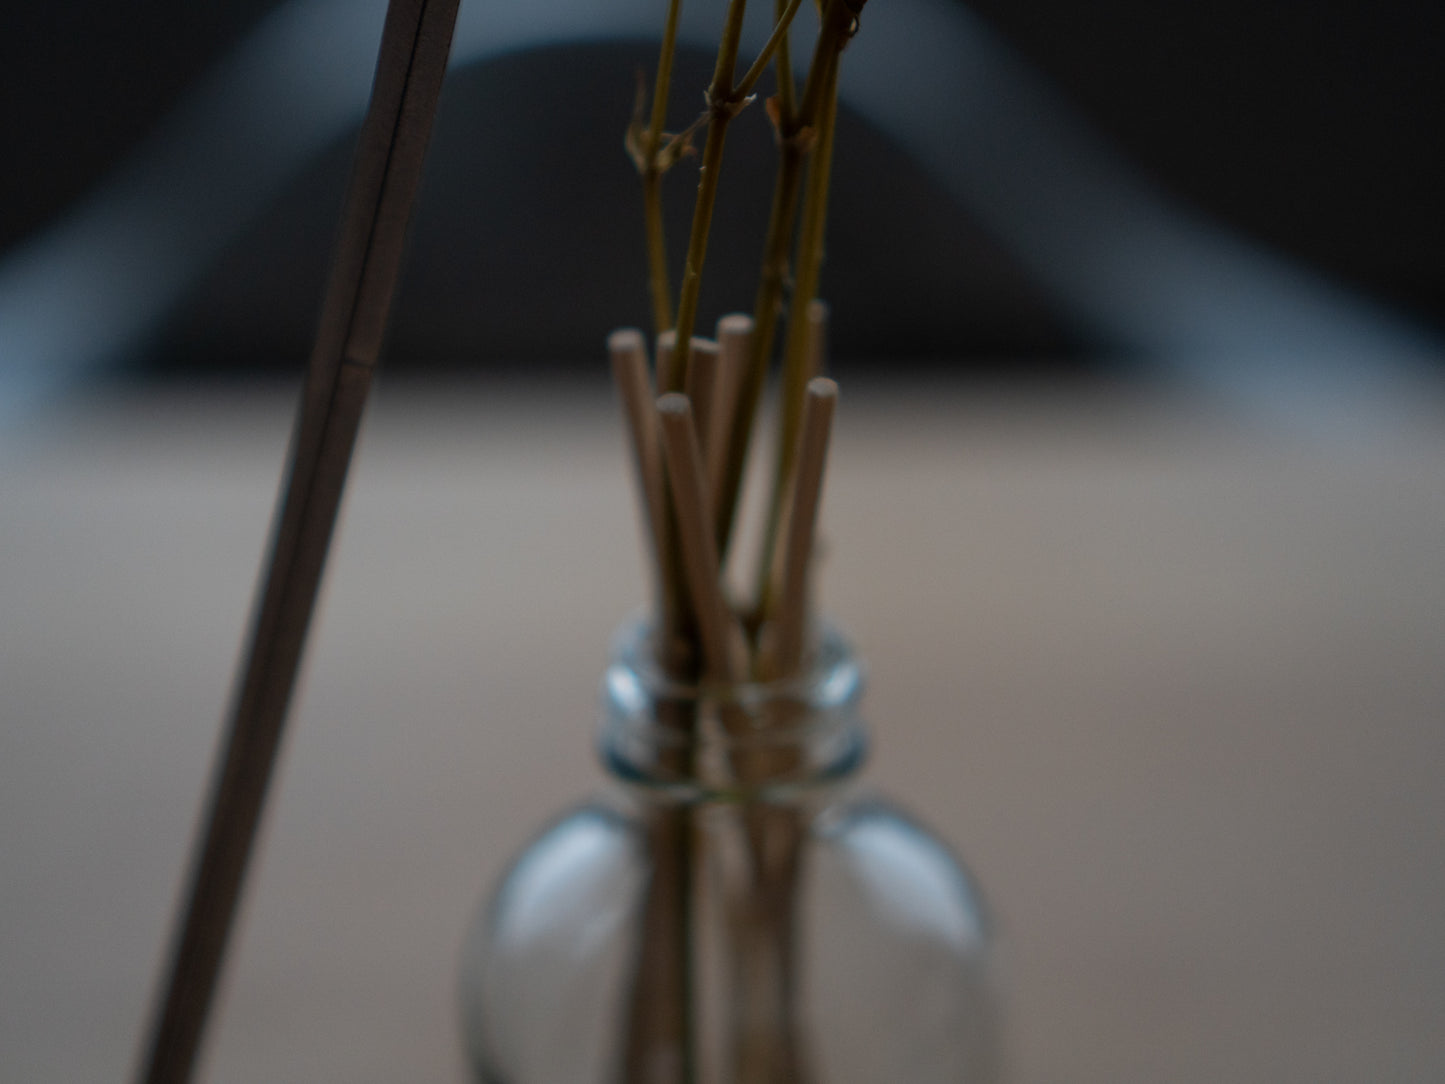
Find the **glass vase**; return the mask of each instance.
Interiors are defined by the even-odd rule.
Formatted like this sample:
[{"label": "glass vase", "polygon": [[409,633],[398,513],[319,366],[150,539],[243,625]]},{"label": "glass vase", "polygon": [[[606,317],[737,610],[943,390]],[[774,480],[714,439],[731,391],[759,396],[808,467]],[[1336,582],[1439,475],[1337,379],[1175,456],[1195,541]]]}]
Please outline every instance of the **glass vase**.
[{"label": "glass vase", "polygon": [[620,628],[604,681],[601,756],[613,782],[610,793],[560,818],[520,854],[468,932],[461,975],[463,1027],[474,1077],[485,1084],[977,1084],[997,1079],[996,1018],[989,934],[981,902],[970,878],[946,846],[906,814],[856,785],[867,741],[858,708],[863,676],[854,654],[836,632],[823,633],[803,676],[778,683],[717,687],[678,684],[658,670],[646,625],[634,621]]}]

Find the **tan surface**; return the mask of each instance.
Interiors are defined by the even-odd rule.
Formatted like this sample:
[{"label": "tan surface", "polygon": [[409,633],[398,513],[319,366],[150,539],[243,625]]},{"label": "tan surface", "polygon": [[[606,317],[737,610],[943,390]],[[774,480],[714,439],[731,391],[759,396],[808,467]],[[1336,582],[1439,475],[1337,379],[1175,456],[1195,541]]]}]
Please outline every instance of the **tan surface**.
[{"label": "tan surface", "polygon": [[[971,396],[943,389],[908,400],[845,385],[824,524],[831,544],[823,597],[871,662],[876,781],[908,802],[966,853],[1000,913],[1012,967],[1014,1076],[1029,1082],[1422,1081],[1445,1079],[1445,575],[1445,437],[1397,439],[1365,451],[1290,442],[1158,401],[1124,396]],[[366,431],[281,776],[204,1067],[208,1081],[460,1081],[452,992],[460,932],[484,886],[540,820],[595,785],[590,746],[595,684],[611,626],[642,597],[633,507],[616,425],[602,395],[565,394],[560,419],[543,419],[535,394],[424,393],[383,386]],[[205,776],[273,499],[290,410],[284,396],[165,395],[71,410],[0,438],[0,1079],[33,1082],[116,1081],[130,1063]]]}]

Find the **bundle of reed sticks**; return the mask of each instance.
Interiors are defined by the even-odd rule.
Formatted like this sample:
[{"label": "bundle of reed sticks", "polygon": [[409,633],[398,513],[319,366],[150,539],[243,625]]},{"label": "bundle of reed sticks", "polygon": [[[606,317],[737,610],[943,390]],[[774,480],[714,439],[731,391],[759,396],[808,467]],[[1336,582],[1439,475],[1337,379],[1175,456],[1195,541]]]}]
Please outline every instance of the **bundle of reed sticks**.
[{"label": "bundle of reed sticks", "polygon": [[[711,685],[790,677],[802,664],[808,616],[808,580],[837,388],[833,380],[815,375],[806,384],[793,470],[780,506],[777,543],[765,543],[759,596],[746,606],[733,603],[724,583],[717,524],[722,515],[726,441],[737,405],[738,378],[754,335],[753,319],[740,313],[719,320],[717,339],[692,338],[685,392],[656,392],[662,382],[651,375],[645,338],[638,329],[622,329],[609,336],[609,353],[629,435],[648,545],[654,559],[659,610],[657,650],[661,659],[673,673],[695,674]],[[670,332],[660,337],[657,355],[660,370],[676,363]],[[827,310],[820,304],[813,306],[815,341],[821,340]]]},{"label": "bundle of reed sticks", "polygon": [[[754,725],[787,725],[787,712],[752,720],[727,695],[739,682],[783,680],[804,666],[808,577],[837,385],[822,375],[807,380],[786,494],[778,505],[778,542],[764,549],[759,595],[748,606],[735,605],[724,586],[717,524],[722,511],[728,436],[736,417],[741,370],[755,343],[754,319],[737,313],[720,319],[716,339],[692,338],[684,368],[670,331],[659,335],[652,374],[643,332],[629,328],[612,333],[608,346],[632,446],[645,527],[654,561],[661,618],[652,644],[668,675],[708,690],[720,686],[719,719],[728,733],[746,735]],[[744,802],[736,813],[748,875],[724,900],[723,921],[733,957],[728,1041],[733,1077],[742,1084],[809,1084],[795,1003],[795,908],[807,819],[796,805]],[[644,833],[651,870],[640,916],[640,950],[630,982],[621,1080],[693,1082],[697,1027],[695,966],[697,879],[705,866],[708,834],[700,831],[688,803],[645,806]],[[745,791],[796,771],[798,750],[785,745],[761,750],[735,750],[729,758],[734,780]],[[820,365],[826,326],[826,307],[809,306],[809,358]],[[696,729],[695,705],[681,703],[658,706],[670,726]],[[678,1051],[677,1075],[657,1075],[660,1051]],[[685,391],[656,392],[679,367]],[[668,763],[669,770],[688,771],[690,751],[676,750],[680,764]]]},{"label": "bundle of reed sticks", "polygon": [[[656,571],[657,653],[664,670],[677,677],[725,684],[787,677],[802,664],[808,624],[808,579],[837,385],[821,374],[827,339],[828,310],[817,298],[836,116],[839,60],[855,32],[864,0],[818,0],[819,25],[811,59],[800,86],[793,69],[788,35],[801,0],[775,0],[773,27],[767,42],[741,78],[735,78],[746,0],[730,0],[704,112],[678,134],[664,131],[680,0],[670,0],[649,115],[642,85],[625,143],[642,179],[653,323],[652,352],[641,330],[619,329],[607,343],[630,437],[647,538]],[[724,316],[711,339],[695,335],[700,286],[728,126],[755,98],[754,88],[771,66],[777,91],[765,104],[779,151],[771,213],[763,245],[753,313]],[[724,586],[747,456],[781,328],[782,335],[776,453],[752,597],[736,602]],[[694,152],[691,140],[704,131],[698,190],[675,315],[668,275],[660,193],[662,175]]]},{"label": "bundle of reed sticks", "polygon": [[[795,77],[788,35],[801,0],[774,0],[772,31],[740,79],[736,74],[746,0],[729,0],[705,111],[677,134],[664,131],[680,0],[670,0],[649,113],[642,80],[625,143],[641,177],[653,321],[652,336],[627,328],[610,335],[608,349],[630,439],[655,583],[654,649],[660,668],[674,680],[707,688],[790,678],[807,664],[809,573],[837,386],[822,374],[829,311],[817,298],[836,116],[839,57],[857,30],[863,0],[816,0],[820,25],[802,83]],[[750,1006],[729,1031],[733,1080],[805,1084],[810,1079],[794,1009],[796,904],[806,826],[800,807],[745,801],[737,811],[748,876],[724,905],[727,935],[735,955],[732,1006]],[[693,1081],[696,1022],[694,951],[698,876],[708,863],[703,835],[688,804],[657,802],[646,807],[644,831],[651,869],[640,915],[639,955],[631,979],[621,1080]],[[754,89],[771,67],[777,87],[765,106],[778,146],[777,172],[752,313],[723,316],[712,339],[695,335],[700,287],[728,127],[755,100]],[[733,597],[726,574],[750,445],[775,351],[781,372],[774,461],[752,591]],[[675,312],[667,265],[660,190],[663,174],[692,156],[701,156],[698,189]],[[732,756],[734,780],[745,789],[793,769],[796,749]],[[671,725],[696,728],[696,704],[666,705]],[[734,707],[718,707],[723,727],[735,732],[752,725]]]}]

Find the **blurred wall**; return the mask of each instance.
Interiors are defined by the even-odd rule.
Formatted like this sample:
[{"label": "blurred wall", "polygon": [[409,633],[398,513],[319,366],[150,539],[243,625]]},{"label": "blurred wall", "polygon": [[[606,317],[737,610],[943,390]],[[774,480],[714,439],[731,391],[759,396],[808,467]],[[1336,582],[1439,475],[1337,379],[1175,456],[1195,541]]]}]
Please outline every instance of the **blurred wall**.
[{"label": "blurred wall", "polygon": [[[1434,194],[1445,188],[1445,170],[1432,153],[1445,94],[1445,13],[1419,0],[1311,5],[1220,3],[1184,10],[1119,0],[1082,8],[1057,1],[981,2],[974,6],[1165,191],[1416,318],[1445,329],[1445,300],[1436,267],[1445,217]],[[447,88],[394,331],[390,365],[416,367],[556,364],[594,354],[598,329],[646,317],[635,180],[619,147],[637,65],[651,67],[654,49],[641,44],[543,50],[458,71]],[[848,115],[841,133],[825,292],[836,304],[838,352],[1009,368],[1085,364],[1105,347],[1062,314],[1015,260],[883,134]],[[11,7],[0,35],[1,145],[23,167],[0,171],[0,250],[33,235],[107,174],[197,78],[274,5],[266,0],[109,6],[80,2]],[[349,157],[349,138],[320,155],[195,283],[164,329],[130,364],[147,372],[294,369],[306,353]],[[748,306],[771,169],[767,130],[759,114],[734,125],[721,213],[758,228],[714,236],[704,301],[705,315]],[[693,182],[684,165],[668,186],[675,267],[679,265]],[[677,103],[706,82],[709,59],[688,53],[675,83]]]}]

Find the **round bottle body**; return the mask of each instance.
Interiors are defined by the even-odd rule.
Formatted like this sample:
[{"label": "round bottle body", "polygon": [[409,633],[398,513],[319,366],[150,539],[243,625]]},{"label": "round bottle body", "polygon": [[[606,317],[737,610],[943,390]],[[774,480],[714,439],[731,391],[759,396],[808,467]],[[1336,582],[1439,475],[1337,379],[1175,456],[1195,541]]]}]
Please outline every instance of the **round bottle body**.
[{"label": "round bottle body", "polygon": [[604,685],[603,758],[616,782],[610,794],[570,812],[543,832],[514,862],[468,934],[461,976],[463,1024],[474,1074],[485,1084],[872,1084],[883,1082],[983,1084],[997,1079],[997,1016],[991,946],[985,911],[970,877],[944,844],[892,804],[862,792],[854,779],[864,755],[860,669],[842,639],[826,634],[805,677],[783,683],[716,689],[676,686],[653,669],[644,627],[624,625]]}]

